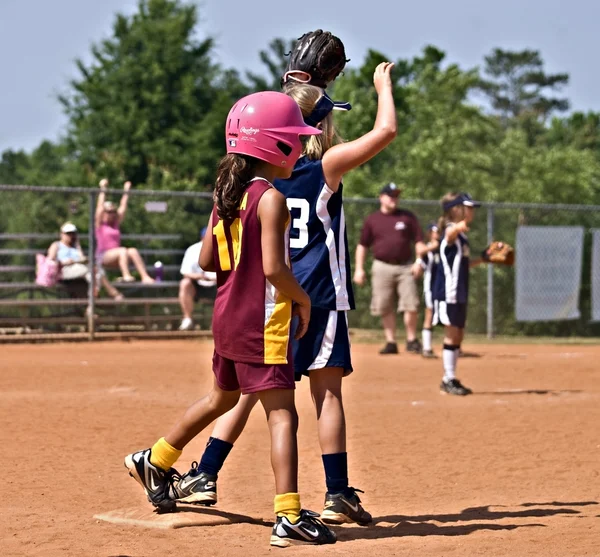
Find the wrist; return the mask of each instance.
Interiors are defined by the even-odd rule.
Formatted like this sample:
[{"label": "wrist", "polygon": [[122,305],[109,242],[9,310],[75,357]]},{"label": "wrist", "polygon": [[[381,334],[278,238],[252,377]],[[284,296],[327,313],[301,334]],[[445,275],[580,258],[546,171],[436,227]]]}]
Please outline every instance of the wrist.
[{"label": "wrist", "polygon": [[310,307],[311,305],[311,300],[309,296],[305,292],[305,296],[302,299],[297,302],[300,306],[306,307]]}]

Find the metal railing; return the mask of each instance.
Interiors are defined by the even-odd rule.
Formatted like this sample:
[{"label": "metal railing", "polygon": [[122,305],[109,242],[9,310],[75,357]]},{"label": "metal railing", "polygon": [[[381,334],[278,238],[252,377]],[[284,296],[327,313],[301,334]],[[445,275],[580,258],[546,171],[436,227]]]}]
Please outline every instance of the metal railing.
[{"label": "metal railing", "polygon": [[[95,251],[94,224],[95,207],[99,190],[94,188],[69,188],[19,185],[13,186],[0,186],[0,267],[12,268],[20,283],[27,281],[24,249],[30,256],[46,249],[50,240],[57,239],[60,224],[67,220],[75,221],[79,228],[87,231],[81,241],[91,262]],[[590,323],[591,308],[591,232],[585,236],[583,275],[581,294],[582,315],[579,321],[547,323],[518,323],[514,314],[515,291],[514,269],[491,266],[472,270],[469,312],[469,331],[486,334],[490,338],[497,334],[600,336],[600,325]],[[160,255],[172,269],[176,268],[186,247],[196,241],[199,229],[206,225],[212,205],[212,195],[208,192],[133,190],[129,192],[130,197],[128,214],[123,227],[123,240],[134,242],[160,238],[163,243],[159,246],[155,243],[150,250],[153,255]],[[584,226],[587,231],[600,227],[600,206],[527,203],[484,203],[471,227],[469,238],[474,254],[482,250],[492,240],[503,240],[514,245],[518,225]],[[364,220],[368,214],[378,209],[377,199],[345,198],[346,223],[352,259]],[[369,315],[370,286],[356,289],[357,310],[349,315],[351,327],[380,328],[379,320]],[[400,206],[415,212],[424,230],[430,221],[437,221],[441,213],[439,201],[423,200],[401,200]],[[167,201],[167,213],[148,213],[139,201],[150,198]],[[90,308],[87,326],[89,338],[94,339],[95,330],[93,284],[92,280],[86,302]],[[124,192],[111,188],[106,195],[118,198]],[[20,244],[23,240],[30,242],[25,248]]]}]

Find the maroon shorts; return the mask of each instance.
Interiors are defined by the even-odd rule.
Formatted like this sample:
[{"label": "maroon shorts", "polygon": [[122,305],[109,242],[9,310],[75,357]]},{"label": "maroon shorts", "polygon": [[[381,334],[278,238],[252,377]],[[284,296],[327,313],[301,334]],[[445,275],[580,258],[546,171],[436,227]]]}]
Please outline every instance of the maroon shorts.
[{"label": "maroon shorts", "polygon": [[275,365],[252,363],[241,363],[221,356],[214,351],[213,360],[213,370],[218,386],[225,391],[233,391],[240,390],[244,395],[273,389],[295,389],[294,371],[292,363]]}]

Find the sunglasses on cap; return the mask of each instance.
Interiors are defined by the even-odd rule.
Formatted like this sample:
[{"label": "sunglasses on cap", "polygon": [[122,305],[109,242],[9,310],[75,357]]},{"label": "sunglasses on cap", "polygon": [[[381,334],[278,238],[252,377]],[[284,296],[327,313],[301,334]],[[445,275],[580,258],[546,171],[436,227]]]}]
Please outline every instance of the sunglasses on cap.
[{"label": "sunglasses on cap", "polygon": [[474,208],[481,207],[481,203],[479,201],[475,201],[467,192],[461,193],[453,200],[443,203],[443,210],[447,211],[453,207],[462,205],[463,206],[472,207]]},{"label": "sunglasses on cap", "polygon": [[314,127],[321,122],[334,110],[348,111],[352,108],[350,103],[346,102],[333,101],[325,91],[323,95],[316,104],[311,113],[311,114],[304,118],[306,124]]}]

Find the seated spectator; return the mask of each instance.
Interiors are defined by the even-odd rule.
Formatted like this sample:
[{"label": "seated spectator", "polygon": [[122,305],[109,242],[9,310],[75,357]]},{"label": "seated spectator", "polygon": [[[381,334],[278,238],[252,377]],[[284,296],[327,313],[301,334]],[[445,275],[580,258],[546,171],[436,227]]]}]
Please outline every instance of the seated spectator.
[{"label": "seated spectator", "polygon": [[[61,234],[60,240],[52,243],[48,250],[47,257],[59,264],[59,282],[64,285],[70,298],[88,298],[88,284],[90,275],[88,261],[82,250],[78,237],[78,230],[74,224],[66,221],[60,229]],[[122,295],[113,287],[100,268],[96,273],[96,287],[95,296],[99,294],[100,285],[104,286],[111,297],[117,300],[123,299]]]},{"label": "seated spectator", "polygon": [[112,202],[105,200],[105,195],[109,180],[103,179],[100,183],[100,193],[97,204],[95,216],[95,227],[97,244],[96,257],[97,263],[105,268],[119,268],[121,272],[120,280],[127,282],[134,282],[135,278],[130,274],[129,265],[132,261],[143,283],[153,283],[154,279],[150,277],[146,270],[144,262],[137,249],[122,247],[120,227],[125,217],[127,209],[128,193],[131,187],[131,182],[124,182],[124,192],[117,210]]},{"label": "seated spectator", "polygon": [[199,299],[202,294],[203,289],[214,288],[216,285],[216,273],[203,271],[198,263],[203,239],[207,229],[204,227],[200,233],[200,241],[188,247],[186,251],[181,265],[180,272],[184,278],[180,281],[179,296],[180,305],[183,313],[183,318],[179,330],[191,330],[193,327],[193,315],[194,303]]}]

